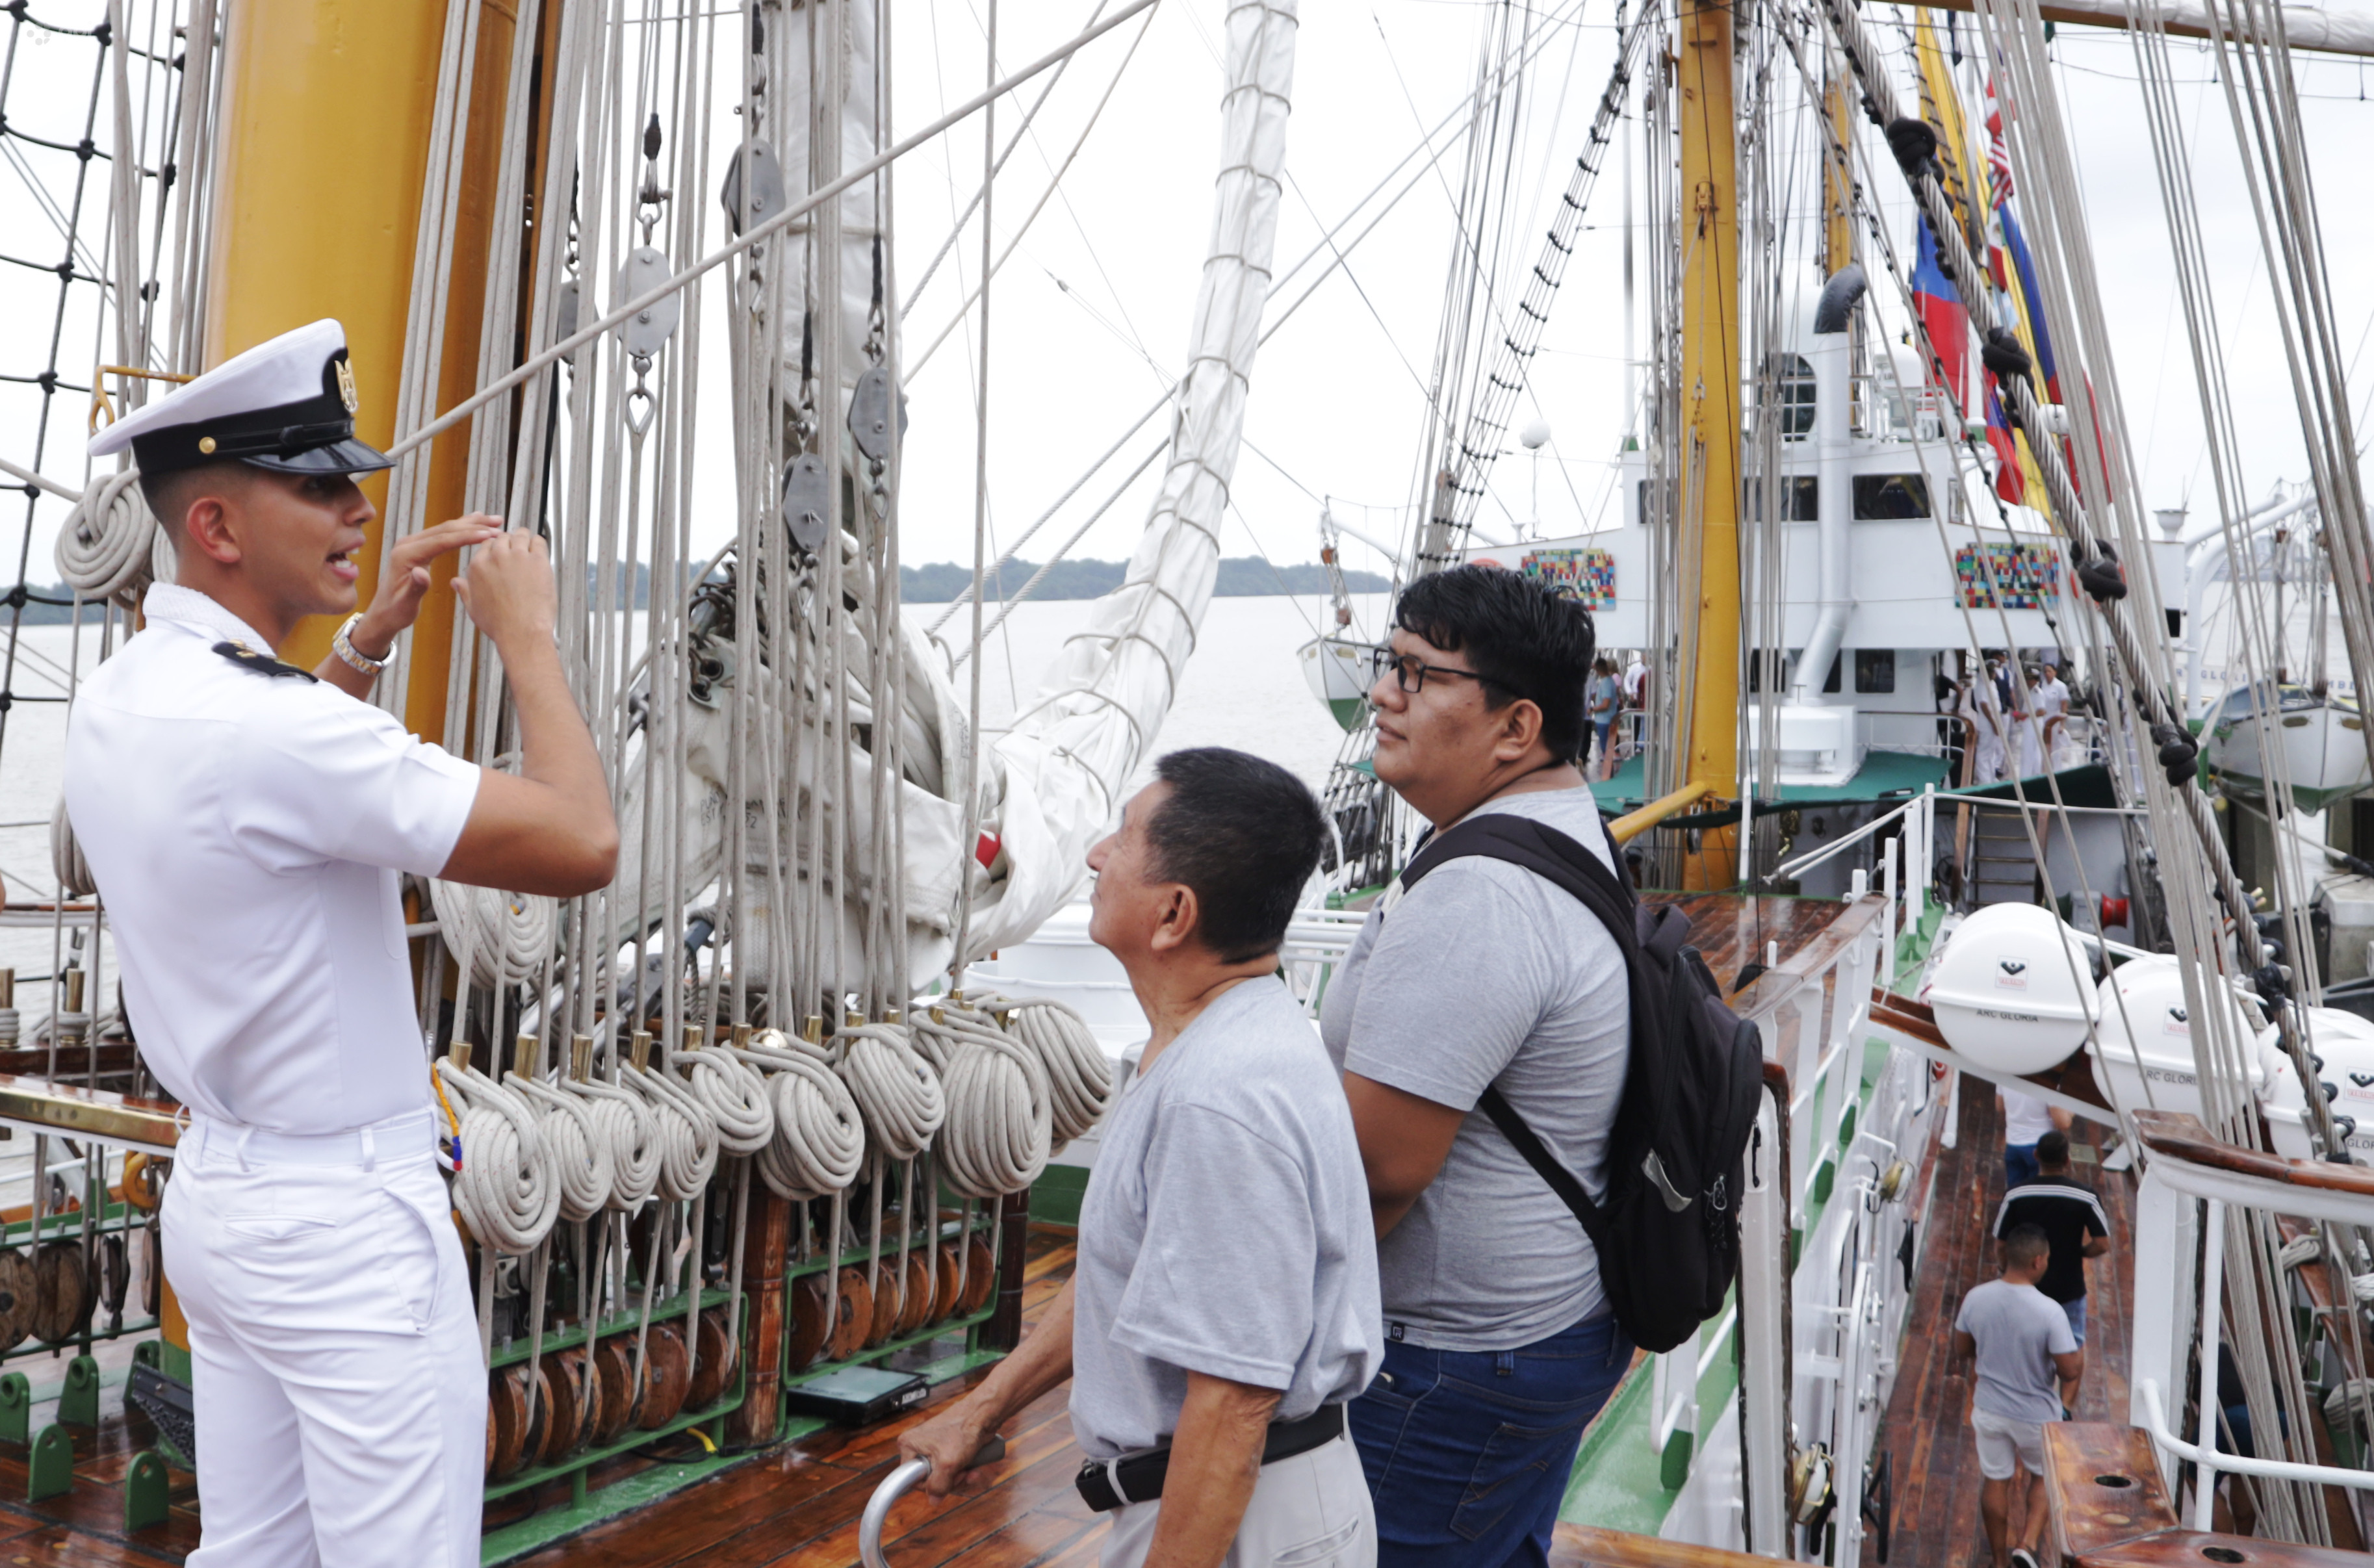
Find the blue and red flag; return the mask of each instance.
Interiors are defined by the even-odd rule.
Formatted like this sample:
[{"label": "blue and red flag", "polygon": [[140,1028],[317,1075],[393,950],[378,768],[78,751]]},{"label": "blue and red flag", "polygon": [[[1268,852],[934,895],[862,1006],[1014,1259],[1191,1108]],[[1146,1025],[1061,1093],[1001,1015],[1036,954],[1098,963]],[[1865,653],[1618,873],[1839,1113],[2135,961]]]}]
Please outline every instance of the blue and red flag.
[{"label": "blue and red flag", "polygon": [[[1923,216],[1917,216],[1916,256],[1911,281],[1915,302],[1934,356],[1939,380],[1959,407],[1968,408],[1972,392],[1969,348],[1971,333],[1967,309],[1955,283],[1943,270],[1934,236]],[[1997,495],[2016,504],[2026,494],[2016,444],[1992,375],[1980,369],[1979,378],[1989,444],[1999,459],[1995,481]]]}]

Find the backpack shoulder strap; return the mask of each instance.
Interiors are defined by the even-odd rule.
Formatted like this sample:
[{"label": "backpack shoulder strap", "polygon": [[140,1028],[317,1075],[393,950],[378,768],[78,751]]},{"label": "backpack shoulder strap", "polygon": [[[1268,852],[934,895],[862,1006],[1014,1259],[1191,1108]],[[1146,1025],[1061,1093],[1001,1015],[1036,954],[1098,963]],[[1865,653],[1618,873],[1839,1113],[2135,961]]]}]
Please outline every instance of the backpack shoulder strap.
[{"label": "backpack shoulder strap", "polygon": [[[1474,856],[1500,860],[1530,871],[1567,891],[1601,920],[1623,954],[1628,973],[1636,970],[1639,958],[1633,894],[1598,858],[1570,836],[1533,819],[1496,813],[1472,817],[1427,841],[1400,878],[1404,893],[1436,866],[1453,859]],[[1560,1164],[1495,1085],[1487,1086],[1477,1103],[1502,1135],[1572,1211],[1597,1249],[1604,1250],[1606,1216],[1572,1173]]]}]

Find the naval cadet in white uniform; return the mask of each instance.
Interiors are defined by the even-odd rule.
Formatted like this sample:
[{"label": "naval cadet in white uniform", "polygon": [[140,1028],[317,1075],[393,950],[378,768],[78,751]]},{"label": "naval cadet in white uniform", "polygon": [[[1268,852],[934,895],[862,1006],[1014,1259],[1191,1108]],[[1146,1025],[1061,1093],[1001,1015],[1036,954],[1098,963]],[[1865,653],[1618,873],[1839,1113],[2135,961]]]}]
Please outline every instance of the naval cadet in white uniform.
[{"label": "naval cadet in white uniform", "polygon": [[[320,668],[307,673],[273,657],[304,616],[355,611],[364,526],[376,514],[353,480],[391,462],[354,436],[355,392],[341,325],[323,320],[253,348],[100,432],[91,452],[134,451],[144,492],[178,551],[177,580],[147,591],[144,627],[81,685],[68,727],[65,807],[119,938],[125,1000],[148,1067],[190,1113],[162,1209],[165,1267],[189,1322],[203,1539],[192,1568],[476,1564],[487,1397],[465,1265],[435,1158],[430,1089],[399,901],[400,872],[568,896],[607,883],[617,854],[609,791],[556,653],[554,580],[543,542],[476,514],[399,541],[370,607],[349,617]],[[500,656],[521,723],[521,774],[487,771],[417,739],[367,699],[375,675],[429,589],[431,559],[475,545],[456,591]]]}]

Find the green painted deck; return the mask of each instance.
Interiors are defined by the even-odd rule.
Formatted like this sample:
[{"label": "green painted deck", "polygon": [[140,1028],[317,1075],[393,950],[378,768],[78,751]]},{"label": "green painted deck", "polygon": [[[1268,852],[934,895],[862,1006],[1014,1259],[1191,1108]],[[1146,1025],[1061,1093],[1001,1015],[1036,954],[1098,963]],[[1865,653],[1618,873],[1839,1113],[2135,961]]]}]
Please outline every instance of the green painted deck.
[{"label": "green painted deck", "polygon": [[[1863,767],[1846,783],[1835,786],[1783,785],[1778,790],[1781,803],[1788,805],[1866,802],[1917,794],[1932,783],[1944,790],[1948,785],[1947,766],[1943,758],[1875,750],[1867,753]],[[1603,811],[1620,813],[1637,808],[1646,801],[1643,760],[1637,755],[1621,763],[1610,779],[1592,781],[1591,786]]]}]

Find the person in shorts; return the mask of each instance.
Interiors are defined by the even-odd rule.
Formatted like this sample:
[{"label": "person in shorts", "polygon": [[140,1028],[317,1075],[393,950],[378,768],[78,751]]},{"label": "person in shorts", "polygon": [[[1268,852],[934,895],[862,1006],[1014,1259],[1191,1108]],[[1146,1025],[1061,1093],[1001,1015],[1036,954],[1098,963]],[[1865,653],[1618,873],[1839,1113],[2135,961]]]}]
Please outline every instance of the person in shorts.
[{"label": "person in shorts", "polygon": [[[2051,1248],[2043,1229],[2023,1223],[2005,1237],[2003,1274],[1968,1293],[1955,1319],[1954,1359],[1974,1363],[1971,1416],[1982,1476],[1981,1514],[1994,1568],[2038,1568],[2035,1551],[2044,1523],[2042,1425],[2063,1418],[2082,1374],[2083,1359],[2063,1310],[2036,1287],[2049,1266]],[[2010,1504],[2014,1481],[2026,1469],[2025,1515],[2018,1546],[2010,1545]]]},{"label": "person in shorts", "polygon": [[2000,1239],[2025,1224],[2043,1230],[2051,1249],[2051,1260],[2038,1288],[2065,1309],[2075,1342],[2082,1349],[2086,1340],[2087,1259],[2106,1255],[2111,1249],[2107,1212],[2095,1191],[2070,1176],[2068,1135],[2057,1128],[2039,1136],[2034,1148],[2040,1173],[2029,1181],[2008,1189],[1998,1212],[1993,1234]]}]

